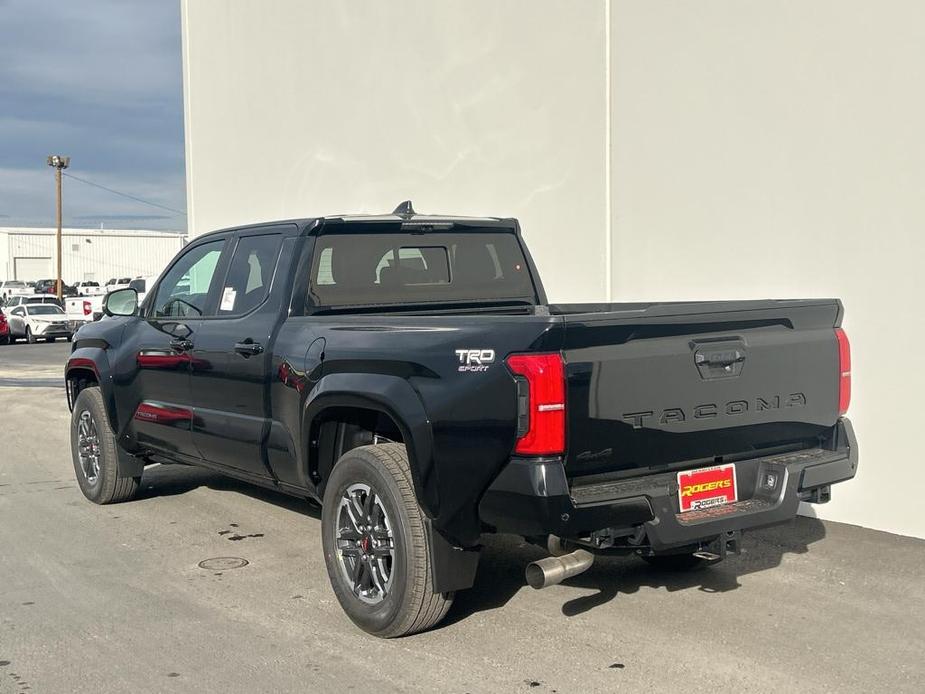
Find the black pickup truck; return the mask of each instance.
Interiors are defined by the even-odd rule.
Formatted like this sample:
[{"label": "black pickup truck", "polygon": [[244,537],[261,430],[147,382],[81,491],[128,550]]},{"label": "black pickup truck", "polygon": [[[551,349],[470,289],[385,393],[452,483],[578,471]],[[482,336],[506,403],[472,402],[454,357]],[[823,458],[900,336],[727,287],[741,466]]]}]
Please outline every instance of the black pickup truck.
[{"label": "black pickup truck", "polygon": [[227,229],[198,237],[178,254],[139,305],[133,288],[108,294],[104,319],[78,330],[65,375],[72,420],[72,455],[80,488],[88,499],[99,504],[130,500],[137,492],[146,464],[202,465],[265,487],[322,502],[323,553],[334,592],[351,620],[370,633],[389,638],[425,630],[442,620],[458,591],[472,587],[483,533],[514,533],[548,549],[550,556],[526,567],[526,580],[537,589],[587,570],[597,553],[632,553],[657,565],[679,569],[714,562],[738,550],[741,531],[791,519],[802,502],[825,503],[833,484],[855,476],[858,449],[846,413],[850,396],[849,346],[841,325],[842,305],[834,299],[550,305],[515,219],[423,216],[405,203],[390,215],[311,218]]}]

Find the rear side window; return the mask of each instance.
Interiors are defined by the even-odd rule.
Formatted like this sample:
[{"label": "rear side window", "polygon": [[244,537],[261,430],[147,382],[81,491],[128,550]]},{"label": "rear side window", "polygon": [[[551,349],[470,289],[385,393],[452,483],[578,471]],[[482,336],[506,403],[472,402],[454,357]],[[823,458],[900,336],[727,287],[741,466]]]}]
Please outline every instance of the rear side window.
[{"label": "rear side window", "polygon": [[504,300],[536,301],[535,289],[519,242],[514,234],[489,232],[452,233],[431,232],[424,234],[375,234],[353,233],[320,235],[317,240],[310,285],[312,303],[317,306],[374,305]]},{"label": "rear side window", "polygon": [[238,242],[220,296],[218,314],[226,316],[244,314],[254,309],[262,303],[268,295],[281,248],[282,238],[278,233],[243,237]]}]

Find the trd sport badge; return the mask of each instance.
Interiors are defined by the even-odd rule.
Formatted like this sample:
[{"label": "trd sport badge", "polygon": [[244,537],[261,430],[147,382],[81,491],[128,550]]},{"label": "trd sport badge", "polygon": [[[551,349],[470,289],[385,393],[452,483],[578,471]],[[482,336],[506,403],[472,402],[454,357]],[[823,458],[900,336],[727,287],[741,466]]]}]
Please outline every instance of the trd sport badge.
[{"label": "trd sport badge", "polygon": [[495,351],[491,349],[474,349],[468,348],[455,350],[460,365],[457,370],[460,372],[486,372],[495,359]]}]

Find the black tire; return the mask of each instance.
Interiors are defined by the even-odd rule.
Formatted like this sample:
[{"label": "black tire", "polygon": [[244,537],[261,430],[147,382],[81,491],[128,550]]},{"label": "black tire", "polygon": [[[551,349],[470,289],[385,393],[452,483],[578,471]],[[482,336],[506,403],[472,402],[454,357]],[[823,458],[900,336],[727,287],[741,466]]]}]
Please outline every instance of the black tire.
[{"label": "black tire", "polygon": [[30,327],[28,325],[26,328],[25,337],[26,341],[30,344],[34,344],[38,341],[33,334]]},{"label": "black tire", "polygon": [[0,346],[4,346],[10,344],[12,341],[11,336],[7,334],[7,335],[0,336]]},{"label": "black tire", "polygon": [[[107,504],[128,501],[135,497],[140,486],[141,477],[121,477],[119,471],[116,438],[110,427],[99,386],[91,386],[81,390],[74,404],[71,426],[71,440],[72,458],[79,487],[86,498],[96,504]],[[86,465],[90,472],[84,466],[80,441],[81,424],[87,419],[91,422],[96,435],[95,452],[98,462],[95,468],[91,462]]]},{"label": "black tire", "polygon": [[[323,502],[322,525],[324,557],[332,587],[343,609],[354,623],[368,633],[385,638],[404,636],[428,630],[444,618],[453,601],[454,593],[441,594],[433,591],[430,546],[424,523],[424,516],[416,500],[406,449],[402,444],[389,443],[359,447],[349,451],[338,460],[327,482]],[[338,544],[339,520],[342,504],[347,498],[347,489],[366,486],[384,511],[391,526],[391,543],[394,548],[387,589],[377,603],[371,604],[361,599],[346,575],[350,570]],[[367,571],[366,577],[371,581],[370,562],[362,567]],[[369,542],[363,547],[363,555],[368,551]]]},{"label": "black tire", "polygon": [[47,337],[49,338],[45,338],[46,343],[54,343],[56,339],[57,338],[51,337]]},{"label": "black tire", "polygon": [[642,558],[651,565],[660,570],[678,572],[693,570],[702,566],[706,563],[704,559],[695,556],[691,553],[681,553],[677,554],[667,554],[648,556],[643,555]]}]

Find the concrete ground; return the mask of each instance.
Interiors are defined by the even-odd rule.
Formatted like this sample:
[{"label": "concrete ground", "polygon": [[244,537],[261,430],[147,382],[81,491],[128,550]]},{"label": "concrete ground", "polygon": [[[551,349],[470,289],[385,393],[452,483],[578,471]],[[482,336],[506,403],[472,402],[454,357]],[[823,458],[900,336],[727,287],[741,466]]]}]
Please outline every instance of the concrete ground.
[{"label": "concrete ground", "polygon": [[[197,469],[159,466],[146,471],[141,500],[102,508],[85,501],[75,484],[68,443],[68,413],[60,377],[69,344],[0,346],[0,692],[342,692],[478,692],[751,691],[852,692],[925,691],[925,542],[808,518],[746,536],[743,554],[714,567],[682,575],[663,574],[634,558],[607,558],[569,583],[538,592],[524,586],[523,567],[541,552],[512,538],[488,538],[475,588],[459,595],[446,623],[430,633],[388,642],[364,635],[343,615],[329,587],[321,553],[318,507]],[[215,557],[243,557],[249,565],[231,570],[203,570],[198,562]]]}]

